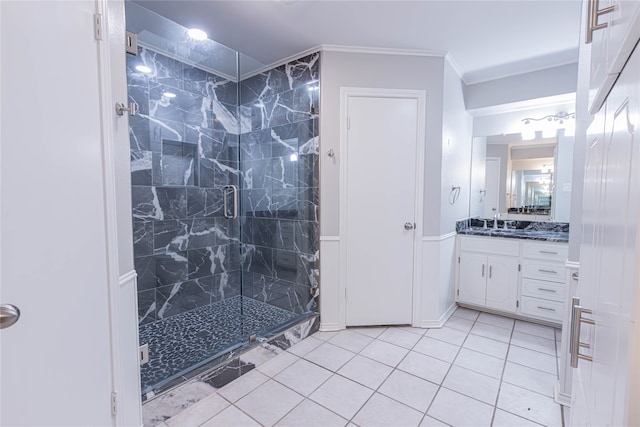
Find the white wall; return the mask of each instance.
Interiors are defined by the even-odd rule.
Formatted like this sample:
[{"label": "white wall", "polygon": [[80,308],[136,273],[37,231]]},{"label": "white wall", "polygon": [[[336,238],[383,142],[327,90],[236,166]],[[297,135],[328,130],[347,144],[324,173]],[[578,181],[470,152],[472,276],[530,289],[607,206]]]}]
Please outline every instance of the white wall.
[{"label": "white wall", "polygon": [[[438,235],[443,235],[455,231],[455,221],[468,217],[469,211],[470,183],[473,118],[465,111],[462,81],[447,60],[444,67],[443,92],[442,157],[441,164],[442,170],[441,174],[442,178],[440,194],[440,229]],[[455,185],[461,188],[459,196],[456,202],[452,204],[451,190]],[[425,198],[425,204],[429,204],[430,200]],[[435,156],[435,153],[429,153],[428,157]]]},{"label": "white wall", "polygon": [[577,63],[574,63],[490,81],[465,86],[465,102],[468,110],[472,110],[540,98],[572,93],[576,92]]}]

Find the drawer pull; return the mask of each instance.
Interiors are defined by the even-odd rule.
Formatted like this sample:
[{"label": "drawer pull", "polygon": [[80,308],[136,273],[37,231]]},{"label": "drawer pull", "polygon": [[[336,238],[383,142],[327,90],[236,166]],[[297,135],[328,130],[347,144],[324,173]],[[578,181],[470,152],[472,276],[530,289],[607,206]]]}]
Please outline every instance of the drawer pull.
[{"label": "drawer pull", "polygon": [[543,288],[538,287],[537,289],[540,291],[547,292],[556,293],[556,290]]},{"label": "drawer pull", "polygon": [[537,306],[538,309],[549,311],[555,312],[556,310],[552,308],[541,306]]},{"label": "drawer pull", "polygon": [[550,251],[548,251],[540,250],[539,253],[544,254],[558,255],[558,252]]},{"label": "drawer pull", "polygon": [[557,271],[541,269],[538,269],[539,272],[553,274],[558,274],[558,272]]}]

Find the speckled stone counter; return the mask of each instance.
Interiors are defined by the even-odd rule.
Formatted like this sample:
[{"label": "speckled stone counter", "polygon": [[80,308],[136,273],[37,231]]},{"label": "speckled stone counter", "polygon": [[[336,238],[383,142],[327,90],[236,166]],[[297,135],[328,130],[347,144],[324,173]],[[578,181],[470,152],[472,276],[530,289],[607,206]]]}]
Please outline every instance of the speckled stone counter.
[{"label": "speckled stone counter", "polygon": [[[479,218],[471,218],[456,222],[456,232],[459,234],[484,236],[502,238],[509,238],[533,240],[553,242],[568,242],[569,234],[569,224],[556,222],[543,222],[502,220],[498,220],[496,229],[493,228],[494,219],[486,219],[487,229],[483,228],[485,219]],[[504,227],[506,221],[507,228]]]}]

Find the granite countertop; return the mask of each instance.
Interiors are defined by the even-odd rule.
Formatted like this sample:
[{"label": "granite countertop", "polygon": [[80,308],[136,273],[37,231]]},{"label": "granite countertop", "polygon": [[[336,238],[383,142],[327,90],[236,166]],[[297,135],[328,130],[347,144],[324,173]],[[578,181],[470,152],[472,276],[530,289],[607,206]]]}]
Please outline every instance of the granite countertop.
[{"label": "granite countertop", "polygon": [[464,235],[472,235],[505,238],[521,239],[554,242],[568,242],[569,234],[569,223],[545,222],[517,221],[506,221],[509,229],[504,229],[504,221],[498,219],[498,228],[493,230],[493,219],[487,219],[487,229],[483,227],[484,223],[484,219],[473,218],[456,222],[456,233]]}]

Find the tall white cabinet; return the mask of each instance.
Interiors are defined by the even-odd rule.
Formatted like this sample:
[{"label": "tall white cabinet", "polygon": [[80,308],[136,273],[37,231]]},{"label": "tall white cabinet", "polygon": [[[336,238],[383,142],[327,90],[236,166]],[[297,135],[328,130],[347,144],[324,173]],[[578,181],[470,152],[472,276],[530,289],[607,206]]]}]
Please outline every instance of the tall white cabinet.
[{"label": "tall white cabinet", "polygon": [[591,52],[590,79],[590,111],[595,115],[586,135],[586,159],[582,218],[583,230],[580,252],[580,273],[576,296],[580,298],[579,304],[571,305],[573,329],[570,338],[573,371],[571,425],[640,425],[640,371],[637,364],[640,359],[640,303],[638,259],[640,248],[638,237],[640,186],[640,51],[637,45],[640,35],[640,1],[600,1],[600,9],[612,6],[611,12],[598,14],[592,1],[584,2],[591,14],[597,14],[596,22],[586,22],[583,26],[588,34],[591,24],[607,24],[606,29],[594,31]]}]

